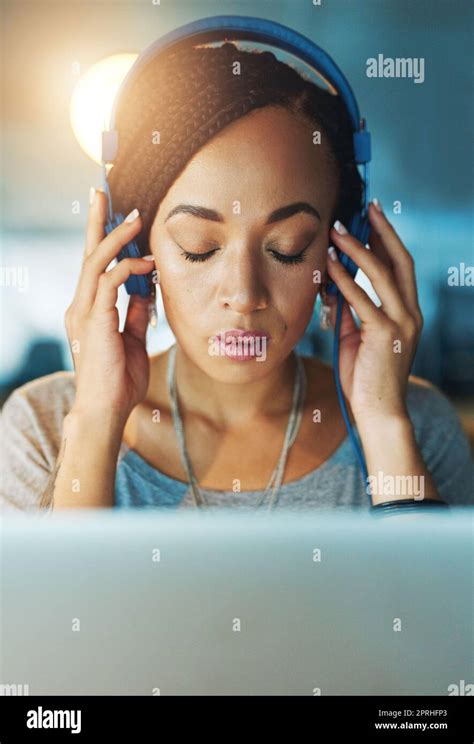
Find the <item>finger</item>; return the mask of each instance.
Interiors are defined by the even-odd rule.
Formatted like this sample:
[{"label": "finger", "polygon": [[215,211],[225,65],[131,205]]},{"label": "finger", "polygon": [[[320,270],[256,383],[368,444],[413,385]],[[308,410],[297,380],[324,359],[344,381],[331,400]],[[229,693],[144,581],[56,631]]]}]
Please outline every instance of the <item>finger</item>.
[{"label": "finger", "polygon": [[87,257],[84,262],[74,300],[77,312],[82,315],[90,311],[94,303],[97,291],[99,279],[112,261],[126,244],[134,238],[141,228],[141,219],[139,215],[131,222],[123,222],[111,231]]},{"label": "finger", "polygon": [[373,227],[371,227],[369,232],[369,236],[368,241],[369,248],[373,253],[376,256],[393,272],[393,266],[391,258],[386,249],[379,235],[375,231]]},{"label": "finger", "polygon": [[394,276],[404,303],[409,312],[415,315],[419,313],[421,315],[420,311],[413,258],[400,239],[394,228],[381,209],[381,205],[377,201],[378,209],[372,201],[369,205],[368,213],[371,226],[371,237],[370,244],[376,246],[377,253],[382,252],[389,258]]},{"label": "finger", "polygon": [[[342,313],[339,337],[342,341],[343,338],[359,331],[356,321],[348,303],[343,298]],[[335,329],[338,301],[338,296],[329,295],[324,302],[330,306],[329,316],[332,328]]]},{"label": "finger", "polygon": [[142,297],[134,293],[130,298],[127,311],[126,321],[124,327],[124,332],[142,342],[145,343],[146,341],[147,330],[149,321],[149,307],[150,299]]},{"label": "finger", "polygon": [[92,203],[89,204],[89,209],[86,230],[85,245],[84,249],[83,260],[94,251],[105,236],[105,222],[107,214],[107,198],[105,193],[91,186],[90,201],[92,197]]},{"label": "finger", "polygon": [[387,316],[398,323],[403,323],[407,318],[408,314],[392,273],[386,265],[369,250],[365,249],[355,237],[348,233],[345,227],[338,220],[335,224],[338,228],[333,227],[331,231],[331,237],[339,248],[351,258],[370,280]]},{"label": "finger", "polygon": [[356,284],[354,280],[338,259],[334,247],[330,246],[328,250],[328,254],[327,269],[330,276],[340,290],[345,299],[354,309],[361,321],[368,324],[370,323],[374,324],[380,321],[380,312],[362,288]]},{"label": "finger", "polygon": [[115,266],[101,275],[98,280],[98,287],[93,308],[93,311],[98,314],[110,311],[111,308],[115,307],[118,297],[118,287],[128,279],[131,274],[145,274],[150,273],[153,263],[143,258],[126,258],[121,261]]}]

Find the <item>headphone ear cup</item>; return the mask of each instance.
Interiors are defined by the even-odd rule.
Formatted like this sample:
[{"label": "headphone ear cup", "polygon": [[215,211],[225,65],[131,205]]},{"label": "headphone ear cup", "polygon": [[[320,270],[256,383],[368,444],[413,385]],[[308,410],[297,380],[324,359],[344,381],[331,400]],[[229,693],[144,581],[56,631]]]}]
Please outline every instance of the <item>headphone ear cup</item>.
[{"label": "headphone ear cup", "polygon": [[[136,294],[146,298],[151,296],[150,284],[147,275],[132,275],[125,281],[125,289],[129,295]],[[117,261],[121,261],[125,258],[140,258],[141,256],[136,240],[134,238],[124,246],[117,255]],[[111,221],[109,219],[104,227],[107,235],[124,221],[124,216],[120,213],[114,213]]]},{"label": "headphone ear cup", "polygon": [[357,212],[354,216],[351,222],[350,233],[356,237],[364,246],[367,244],[370,232],[370,223],[366,215],[364,215],[359,212]]}]

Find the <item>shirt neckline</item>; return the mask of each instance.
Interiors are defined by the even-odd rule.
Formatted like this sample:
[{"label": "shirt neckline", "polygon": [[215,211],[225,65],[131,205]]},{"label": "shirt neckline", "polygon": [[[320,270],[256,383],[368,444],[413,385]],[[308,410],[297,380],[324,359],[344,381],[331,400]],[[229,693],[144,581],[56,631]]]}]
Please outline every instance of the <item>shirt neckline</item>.
[{"label": "shirt neckline", "polygon": [[[173,478],[154,467],[124,441],[121,446],[122,452],[121,461],[126,463],[132,470],[139,473],[142,477],[153,485],[178,486],[185,491],[189,486],[188,482]],[[325,472],[329,468],[342,459],[343,454],[351,442],[347,434],[332,454],[320,465],[308,473],[295,480],[281,484],[280,492],[285,493],[305,486],[305,484],[316,477],[319,479]],[[206,494],[221,496],[233,494],[232,490],[227,490],[203,488],[202,491]],[[263,494],[264,489],[254,490],[239,491],[240,494],[249,496]]]}]

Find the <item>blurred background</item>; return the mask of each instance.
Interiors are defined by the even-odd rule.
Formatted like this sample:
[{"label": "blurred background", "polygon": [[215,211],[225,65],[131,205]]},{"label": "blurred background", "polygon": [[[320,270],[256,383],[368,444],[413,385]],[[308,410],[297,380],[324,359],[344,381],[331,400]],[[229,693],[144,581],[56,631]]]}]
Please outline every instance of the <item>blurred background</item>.
[{"label": "blurred background", "polygon": [[[71,121],[71,105],[92,67],[114,55],[136,55],[162,34],[198,18],[220,14],[250,15],[276,20],[308,36],[330,54],[348,78],[372,134],[371,195],[379,197],[388,216],[415,258],[420,302],[425,322],[412,373],[428,379],[445,392],[455,404],[467,433],[474,442],[474,315],[472,276],[474,262],[473,203],[473,87],[472,56],[473,8],[470,0],[324,0],[198,0],[55,0],[28,2],[5,0],[1,1],[1,75],[0,324],[0,406],[14,388],[30,380],[58,370],[73,368],[64,325],[64,313],[73,296],[81,264],[90,185],[101,187],[101,167],[83,150]],[[382,54],[386,58],[424,58],[424,82],[416,84],[411,78],[370,78],[366,76],[367,59]],[[319,330],[318,305],[299,350],[331,359],[332,335]],[[164,317],[160,296],[158,300],[159,325],[149,331],[148,347],[151,354],[170,346],[174,339]],[[127,296],[123,290],[118,303],[122,319],[126,310]],[[91,106],[81,124],[92,124],[96,113]]]}]

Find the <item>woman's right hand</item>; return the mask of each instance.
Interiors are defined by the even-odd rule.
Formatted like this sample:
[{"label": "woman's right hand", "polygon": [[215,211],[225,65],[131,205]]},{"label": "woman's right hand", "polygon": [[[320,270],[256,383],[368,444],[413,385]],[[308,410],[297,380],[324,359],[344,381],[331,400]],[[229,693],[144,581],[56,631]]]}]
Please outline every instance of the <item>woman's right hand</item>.
[{"label": "woman's right hand", "polygon": [[76,379],[76,392],[73,410],[86,414],[88,418],[103,414],[125,425],[127,418],[135,406],[145,397],[149,385],[150,367],[146,344],[149,299],[131,294],[123,332],[119,332],[119,315],[116,305],[119,287],[132,274],[149,274],[155,267],[154,262],[141,258],[125,258],[107,272],[107,267],[125,245],[138,234],[141,228],[141,219],[139,215],[131,222],[123,222],[106,236],[107,198],[105,192],[97,190],[89,210],[83,265],[74,297],[65,314],[65,325],[74,363]]}]

